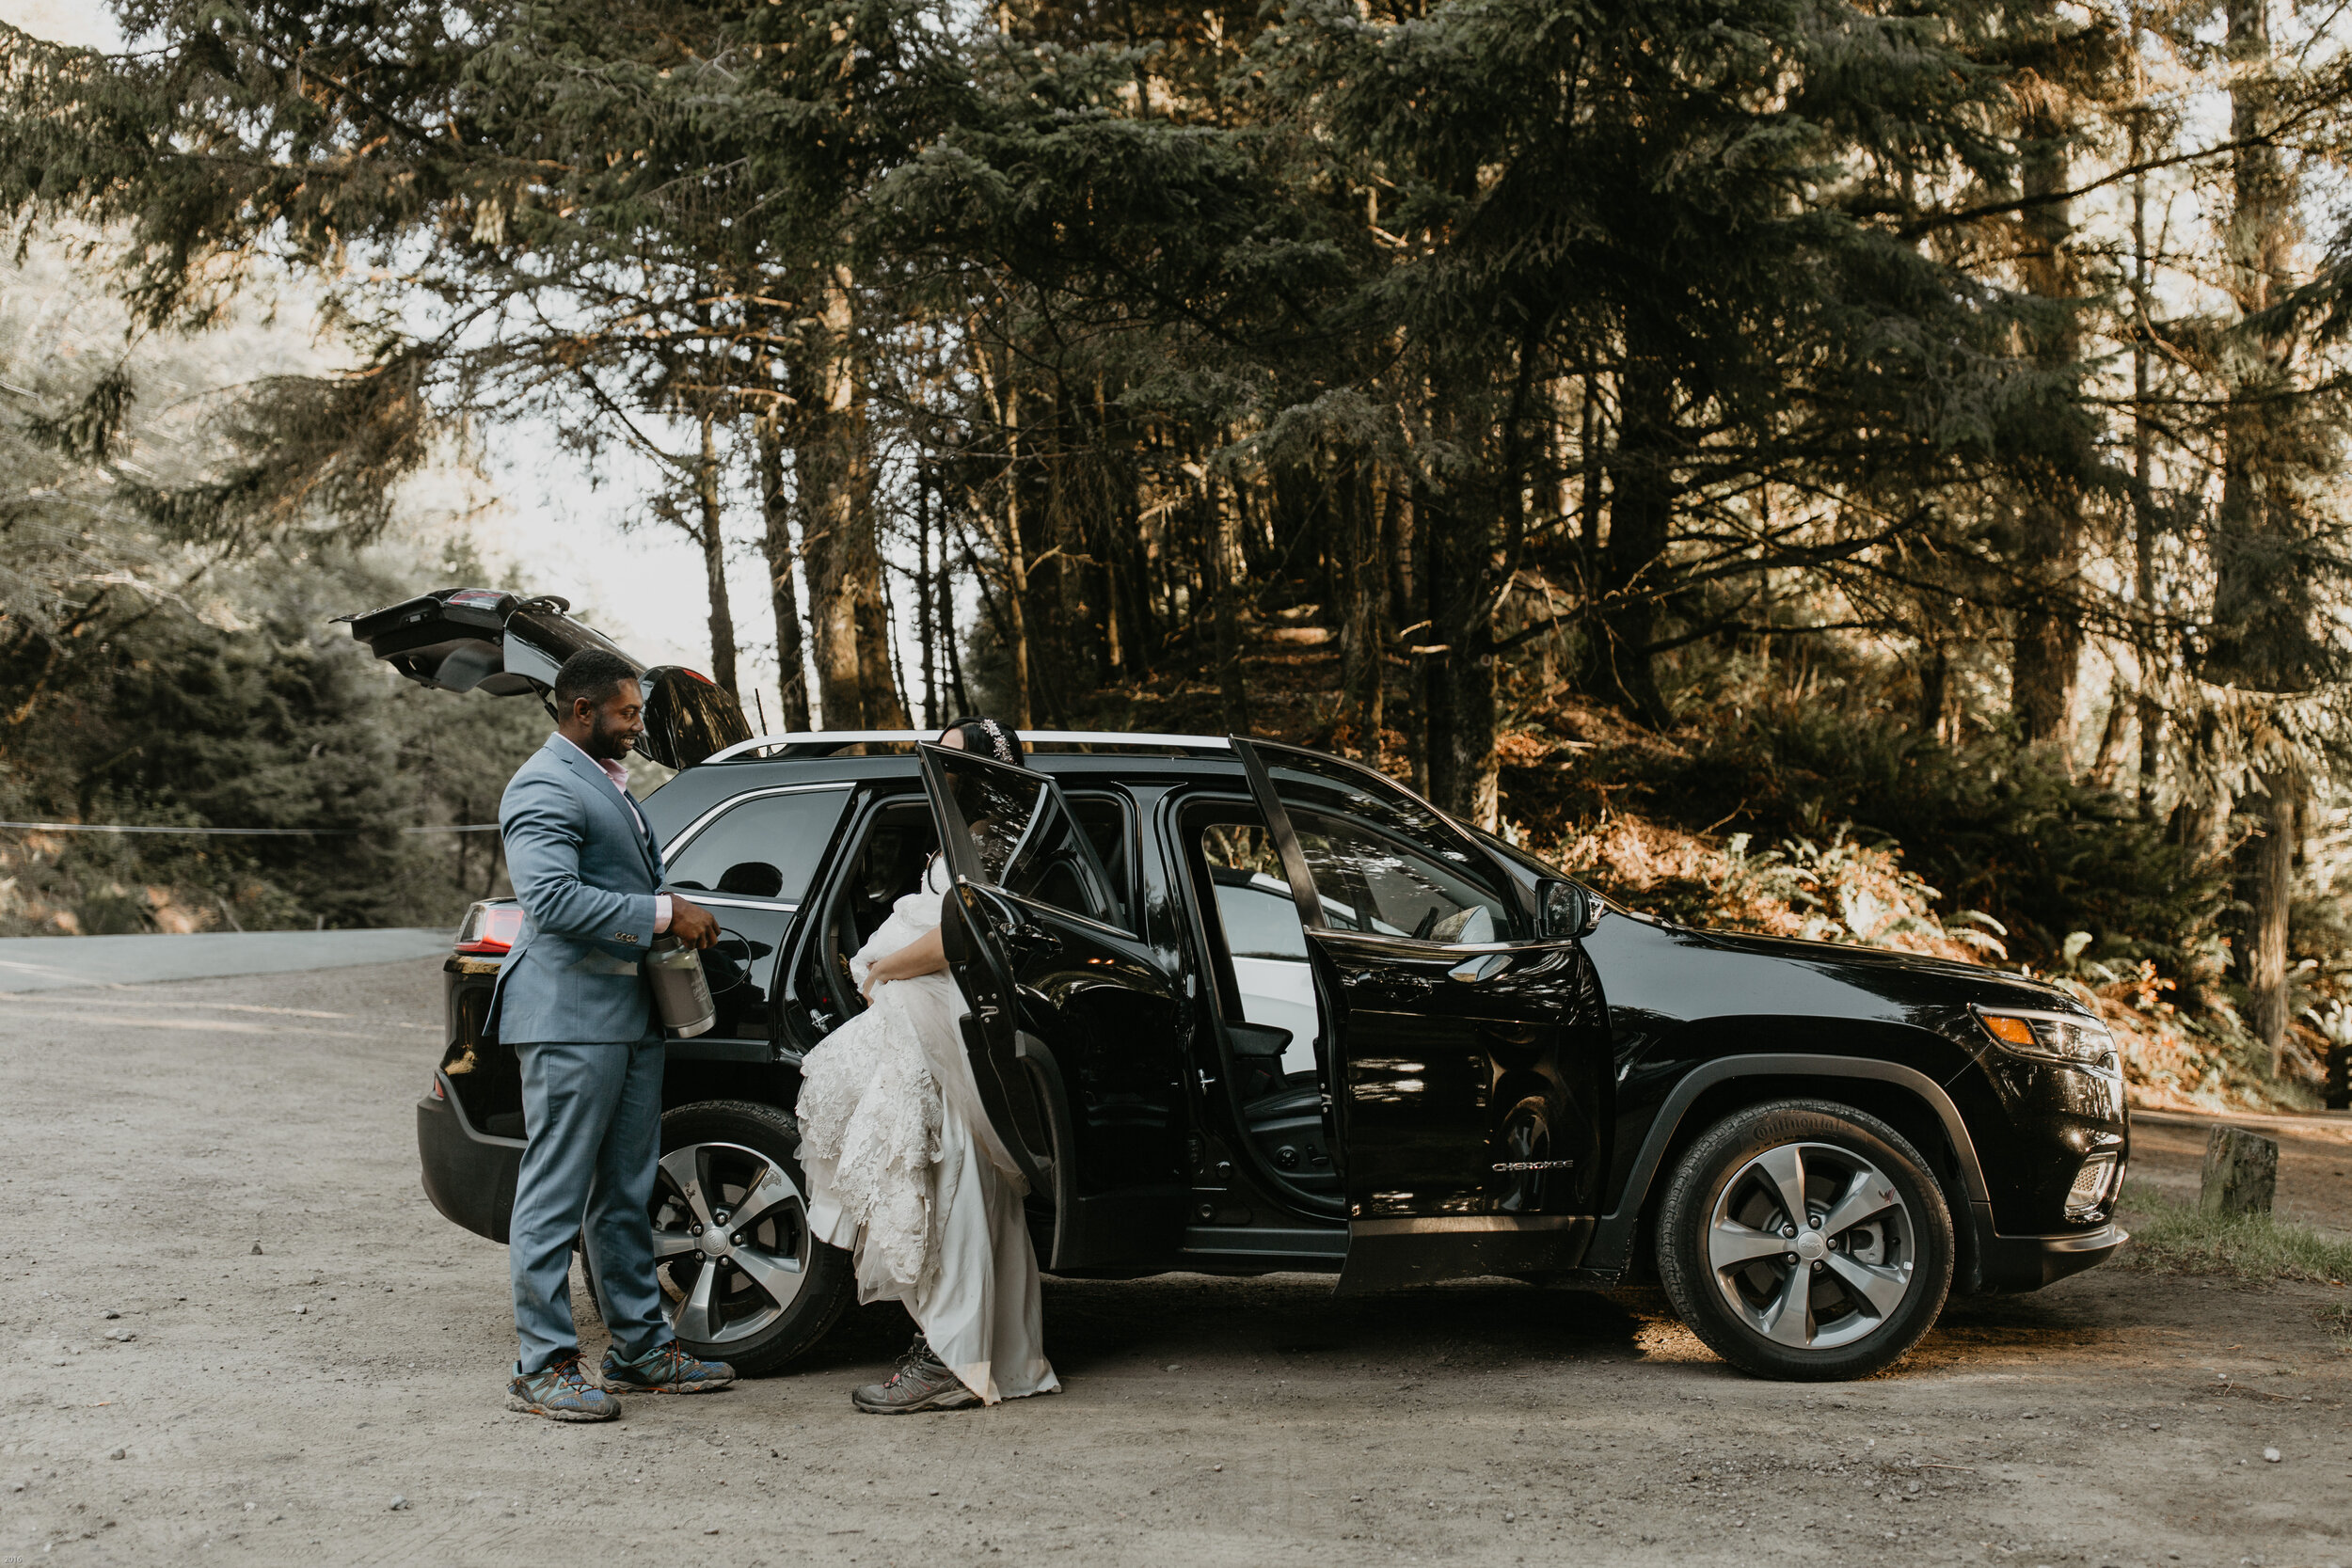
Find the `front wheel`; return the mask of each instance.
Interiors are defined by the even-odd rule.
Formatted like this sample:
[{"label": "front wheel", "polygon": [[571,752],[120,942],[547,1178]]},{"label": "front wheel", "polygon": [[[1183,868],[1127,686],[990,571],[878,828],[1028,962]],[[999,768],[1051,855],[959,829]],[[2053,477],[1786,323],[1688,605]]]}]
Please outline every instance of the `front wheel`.
[{"label": "front wheel", "polygon": [[834,1324],[854,1295],[854,1268],[848,1253],[816,1240],[808,1228],[804,1182],[796,1156],[801,1134],[795,1118],[776,1107],[746,1101],[707,1101],[677,1107],[662,1116],[660,1167],[651,1205],[654,1251],[664,1312],[685,1351],[700,1358],[725,1361],[745,1376],[775,1370],[812,1348]]},{"label": "front wheel", "polygon": [[1684,1154],[1669,1183],[1657,1223],[1656,1248],[1662,1284],[1681,1318],[1717,1354],[1752,1374],[1777,1379],[1820,1381],[1864,1377],[1898,1361],[1933,1325],[1950,1287],[1954,1263],[1953,1224],[1941,1191],[1918,1152],[1892,1126],[1855,1108],[1828,1101],[1788,1100],[1758,1105],[1733,1115],[1710,1129]]}]

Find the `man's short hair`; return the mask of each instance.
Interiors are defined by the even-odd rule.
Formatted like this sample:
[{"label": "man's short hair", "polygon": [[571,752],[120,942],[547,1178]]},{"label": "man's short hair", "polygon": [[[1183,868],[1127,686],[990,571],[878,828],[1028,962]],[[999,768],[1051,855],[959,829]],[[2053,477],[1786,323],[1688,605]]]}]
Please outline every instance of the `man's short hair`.
[{"label": "man's short hair", "polygon": [[622,682],[641,679],[640,668],[623,656],[610,650],[591,647],[580,650],[568,657],[558,671],[553,689],[553,705],[560,718],[568,718],[577,700],[586,697],[594,706],[601,707]]}]

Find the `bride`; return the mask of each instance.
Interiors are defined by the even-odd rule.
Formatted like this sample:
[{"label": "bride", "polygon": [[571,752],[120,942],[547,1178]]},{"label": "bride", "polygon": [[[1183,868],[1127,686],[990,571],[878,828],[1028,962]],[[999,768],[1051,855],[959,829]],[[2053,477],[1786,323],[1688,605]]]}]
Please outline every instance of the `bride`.
[{"label": "bride", "polygon": [[[1059,1389],[1042,1349],[1039,1275],[1022,1208],[1026,1185],[982,1109],[957,1023],[967,1006],[946,964],[939,927],[949,879],[942,857],[932,856],[919,890],[904,896],[851,960],[852,974],[871,1006],[808,1052],[797,1104],[811,1227],[817,1239],[853,1252],[861,1303],[900,1300],[919,1325],[912,1347],[890,1380],[856,1388],[851,1401],[860,1411],[891,1414],[951,1409]],[[951,723],[938,742],[1019,767],[1025,759],[1018,735],[991,719]]]}]

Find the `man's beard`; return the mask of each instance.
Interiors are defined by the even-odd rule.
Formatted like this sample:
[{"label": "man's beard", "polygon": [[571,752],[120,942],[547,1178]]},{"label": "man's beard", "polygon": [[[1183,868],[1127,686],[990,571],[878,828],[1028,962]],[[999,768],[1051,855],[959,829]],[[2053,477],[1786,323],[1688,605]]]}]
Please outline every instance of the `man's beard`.
[{"label": "man's beard", "polygon": [[591,756],[602,760],[621,760],[634,747],[634,733],[624,731],[616,724],[611,723],[602,712],[598,712],[586,749]]}]

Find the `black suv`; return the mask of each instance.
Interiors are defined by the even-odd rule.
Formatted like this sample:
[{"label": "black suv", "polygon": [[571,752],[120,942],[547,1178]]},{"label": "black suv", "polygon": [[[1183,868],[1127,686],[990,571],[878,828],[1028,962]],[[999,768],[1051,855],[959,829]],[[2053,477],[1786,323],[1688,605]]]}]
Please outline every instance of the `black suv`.
[{"label": "black suv", "polygon": [[[777,1368],[817,1341],[853,1294],[848,1259],[804,1227],[792,1112],[803,1054],[863,1006],[846,961],[943,847],[954,876],[943,937],[970,1010],[961,1028],[985,1107],[1031,1180],[1028,1212],[1041,1266],[1057,1275],[1328,1272],[1345,1292],[1483,1275],[1605,1286],[1656,1279],[1704,1341],[1752,1373],[1803,1379],[1852,1378],[1892,1363],[1931,1327],[1949,1292],[2034,1289],[2104,1259],[2126,1239],[2111,1219],[2129,1146],[2120,1060],[2105,1026],[2064,992],[1983,968],[1881,951],[1690,929],[1629,912],[1354,762],[1261,739],[1119,734],[1034,734],[1025,769],[928,745],[910,732],[746,735],[731,702],[669,670],[660,746],[682,770],[641,802],[677,887],[720,916],[726,935],[704,958],[719,1013],[709,1033],[670,1042],[655,1227],[663,1285],[687,1348],[755,1370]],[[417,1114],[425,1189],[446,1217],[503,1242],[524,1134],[516,1060],[479,1027],[519,908],[475,905],[446,964],[450,1040]],[[556,637],[595,638],[548,601],[508,601],[510,626],[436,626],[453,593],[361,617],[354,631],[429,685],[485,684],[506,639],[528,634],[538,653],[504,653],[503,668],[540,667]],[[468,659],[442,682],[433,632]]]}]

